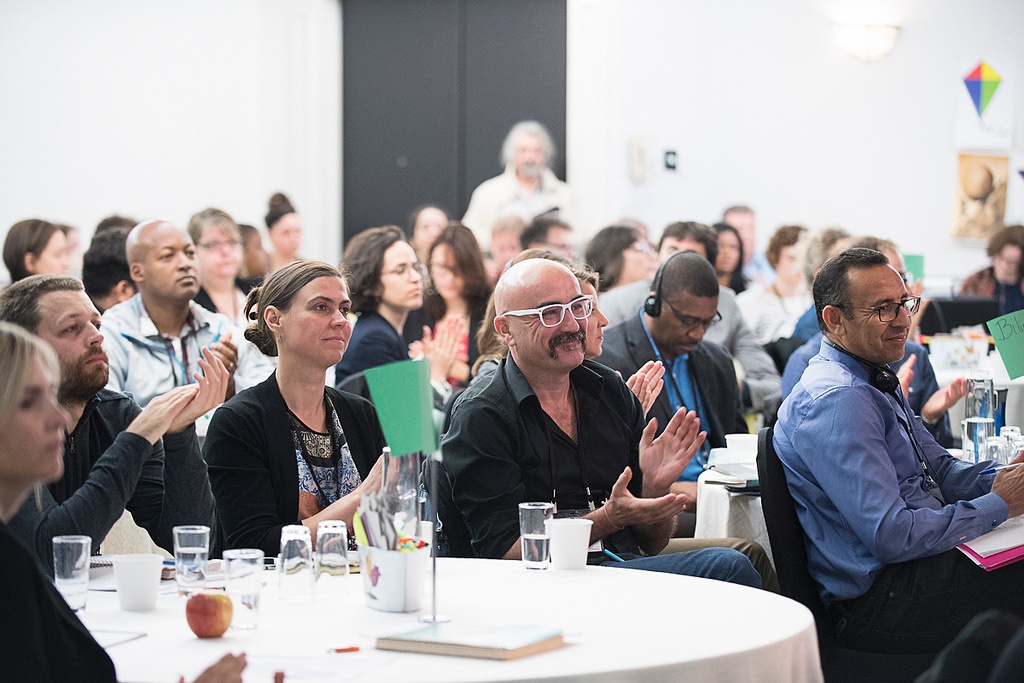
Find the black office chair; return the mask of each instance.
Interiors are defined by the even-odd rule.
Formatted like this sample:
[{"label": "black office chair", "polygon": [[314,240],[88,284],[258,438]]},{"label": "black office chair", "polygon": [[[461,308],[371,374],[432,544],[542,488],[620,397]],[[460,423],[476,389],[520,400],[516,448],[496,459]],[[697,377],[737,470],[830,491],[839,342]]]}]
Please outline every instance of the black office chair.
[{"label": "black office chair", "polygon": [[896,655],[853,650],[837,644],[824,604],[819,597],[816,584],[809,574],[804,532],[797,516],[796,507],[785,478],[785,472],[772,444],[773,429],[768,427],[760,430],[758,437],[757,467],[760,481],[762,506],[776,570],[782,594],[805,605],[813,614],[817,629],[820,656],[825,679],[829,683],[895,683],[912,681],[930,665],[936,653]]}]

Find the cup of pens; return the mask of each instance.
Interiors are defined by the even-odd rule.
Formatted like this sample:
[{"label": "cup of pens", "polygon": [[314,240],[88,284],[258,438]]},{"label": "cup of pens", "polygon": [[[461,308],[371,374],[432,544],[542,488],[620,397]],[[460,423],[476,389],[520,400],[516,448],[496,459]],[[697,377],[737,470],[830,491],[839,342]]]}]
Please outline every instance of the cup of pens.
[{"label": "cup of pens", "polygon": [[422,608],[424,602],[426,581],[428,575],[430,548],[426,544],[422,547],[403,550],[392,550],[358,544],[363,586],[367,606],[373,609],[389,612],[414,612]]},{"label": "cup of pens", "polygon": [[420,522],[416,516],[404,513],[386,493],[372,493],[364,496],[353,519],[353,527],[357,542],[363,587],[367,606],[374,609],[391,612],[412,612],[422,608],[431,549],[429,543],[417,537]]}]

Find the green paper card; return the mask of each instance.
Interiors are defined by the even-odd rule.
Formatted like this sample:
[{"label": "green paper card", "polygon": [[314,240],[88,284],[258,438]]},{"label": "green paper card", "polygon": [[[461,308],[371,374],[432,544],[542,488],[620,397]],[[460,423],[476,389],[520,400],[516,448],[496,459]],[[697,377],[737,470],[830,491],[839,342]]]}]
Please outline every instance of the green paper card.
[{"label": "green paper card", "polygon": [[989,321],[987,326],[992,336],[1003,363],[1011,379],[1015,379],[1024,375],[1024,310],[1012,312]]},{"label": "green paper card", "polygon": [[429,364],[427,360],[407,360],[371,368],[364,373],[385,437],[394,457],[416,452],[433,453],[438,444],[432,416],[433,395],[430,383]]},{"label": "green paper card", "polygon": [[904,265],[907,273],[910,275],[910,282],[923,282],[924,274],[924,256],[916,254],[903,254]]}]

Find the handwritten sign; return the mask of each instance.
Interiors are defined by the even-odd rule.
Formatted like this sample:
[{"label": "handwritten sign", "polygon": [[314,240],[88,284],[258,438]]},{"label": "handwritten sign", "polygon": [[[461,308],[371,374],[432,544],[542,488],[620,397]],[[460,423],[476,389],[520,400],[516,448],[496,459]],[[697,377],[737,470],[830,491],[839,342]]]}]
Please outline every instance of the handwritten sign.
[{"label": "handwritten sign", "polygon": [[989,321],[987,325],[1003,363],[1011,379],[1015,379],[1024,375],[1024,311],[1015,311]]},{"label": "handwritten sign", "polygon": [[437,436],[432,418],[433,396],[430,381],[428,360],[409,360],[392,363],[366,370],[365,375],[387,443],[395,456],[418,452],[431,453],[437,449]]}]

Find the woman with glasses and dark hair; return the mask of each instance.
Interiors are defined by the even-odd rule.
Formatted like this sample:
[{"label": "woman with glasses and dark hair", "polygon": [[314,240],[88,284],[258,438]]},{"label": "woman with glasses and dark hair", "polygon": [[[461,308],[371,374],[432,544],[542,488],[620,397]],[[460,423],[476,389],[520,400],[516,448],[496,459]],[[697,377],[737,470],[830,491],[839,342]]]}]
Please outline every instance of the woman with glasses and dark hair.
[{"label": "woman with glasses and dark hair", "polygon": [[[405,239],[402,230],[395,226],[382,226],[363,231],[350,241],[344,252],[343,261],[349,273],[352,310],[359,315],[346,354],[335,367],[335,384],[340,387],[351,377],[370,368],[410,358],[410,351],[401,334],[409,313],[422,307],[426,268],[418,259],[413,248]],[[438,325],[434,334],[426,333],[419,350],[430,362],[432,383],[437,387],[447,387],[447,378],[455,359],[457,330],[453,324]]]},{"label": "woman with glasses and dark hair", "polygon": [[585,262],[600,275],[601,293],[639,281],[650,281],[658,269],[658,255],[636,227],[621,225],[613,225],[603,229],[594,236],[588,245],[585,254]]}]

